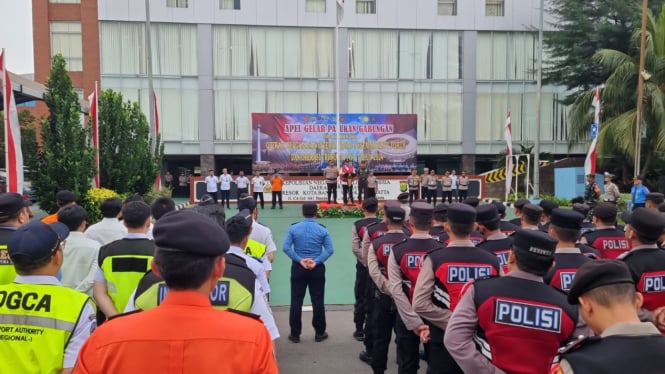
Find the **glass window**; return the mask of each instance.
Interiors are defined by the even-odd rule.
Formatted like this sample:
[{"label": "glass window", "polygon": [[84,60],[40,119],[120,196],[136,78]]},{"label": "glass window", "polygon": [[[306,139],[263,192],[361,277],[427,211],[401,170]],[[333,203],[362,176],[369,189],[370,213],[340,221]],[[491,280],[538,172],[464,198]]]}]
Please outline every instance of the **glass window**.
[{"label": "glass window", "polygon": [[485,0],[486,4],[485,8],[485,12],[486,16],[504,16],[505,14],[505,0]]},{"label": "glass window", "polygon": [[166,0],[166,6],[169,8],[188,8],[188,0]]},{"label": "glass window", "polygon": [[326,11],[326,0],[306,0],[306,12],[319,13],[325,13]]},{"label": "glass window", "polygon": [[220,9],[226,9],[239,10],[241,9],[240,4],[240,0],[220,0],[219,3]]},{"label": "glass window", "polygon": [[254,77],[270,77],[333,78],[333,65],[334,43],[332,30],[319,28],[288,28],[266,27],[230,26],[214,26],[213,33],[213,40],[214,50],[213,59],[215,76]]},{"label": "glass window", "polygon": [[398,51],[399,53],[398,32],[395,30],[349,30],[349,77],[352,79],[397,79],[398,75]]},{"label": "glass window", "polygon": [[437,6],[438,10],[438,15],[449,16],[456,16],[457,14],[457,0],[438,0]]},{"label": "glass window", "polygon": [[82,47],[81,22],[50,22],[51,36],[51,57],[59,53],[64,57],[67,63],[67,67],[68,71],[83,71],[82,60]]},{"label": "glass window", "polygon": [[356,0],[356,13],[361,14],[376,14],[376,0]]},{"label": "glass window", "polygon": [[477,80],[524,80],[531,81],[535,80],[536,62],[536,47],[537,39],[535,33],[523,32],[508,33],[502,32],[478,32],[477,55]]}]

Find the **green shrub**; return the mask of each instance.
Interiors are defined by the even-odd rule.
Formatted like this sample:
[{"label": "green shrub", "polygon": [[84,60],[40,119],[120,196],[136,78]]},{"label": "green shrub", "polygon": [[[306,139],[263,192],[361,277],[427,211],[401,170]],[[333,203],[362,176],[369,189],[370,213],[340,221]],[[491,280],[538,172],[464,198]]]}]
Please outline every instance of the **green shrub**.
[{"label": "green shrub", "polygon": [[88,225],[91,225],[101,220],[102,216],[100,208],[102,202],[108,198],[117,197],[121,197],[114,191],[109,189],[103,188],[92,188],[88,190],[84,200],[82,201],[82,205],[86,210],[88,214],[87,221]]},{"label": "green shrub", "polygon": [[150,205],[156,199],[162,197],[166,197],[171,198],[172,196],[172,189],[168,188],[157,188],[153,187],[148,193],[146,193],[143,197],[146,203]]}]

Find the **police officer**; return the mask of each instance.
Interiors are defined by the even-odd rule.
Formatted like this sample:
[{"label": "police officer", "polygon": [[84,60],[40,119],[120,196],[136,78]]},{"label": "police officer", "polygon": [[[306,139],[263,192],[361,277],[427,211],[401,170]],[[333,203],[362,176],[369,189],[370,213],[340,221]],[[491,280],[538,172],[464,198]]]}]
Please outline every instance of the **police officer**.
[{"label": "police officer", "polygon": [[604,191],[605,189],[604,197],[604,201],[614,204],[618,204],[617,203],[620,197],[620,192],[616,184],[612,183],[612,178],[614,178],[614,175],[608,172],[604,172]]},{"label": "police officer", "polygon": [[516,218],[513,219],[509,221],[511,223],[517,226],[520,226],[521,224],[522,209],[525,205],[530,203],[529,199],[521,198],[515,201],[513,205],[515,216]]},{"label": "police officer", "polygon": [[597,205],[593,213],[593,222],[596,228],[594,231],[584,233],[579,243],[587,244],[601,252],[602,258],[614,259],[631,249],[631,242],[625,236],[624,230],[616,229],[617,205],[609,202],[604,202]]},{"label": "police officer", "polygon": [[433,220],[429,232],[433,239],[439,240],[440,237],[445,234],[445,239],[448,238],[445,230],[444,225],[447,220],[447,215],[448,205],[444,204],[441,204],[433,208]]},{"label": "police officer", "polygon": [[370,318],[373,329],[373,343],[370,351],[365,350],[359,354],[360,359],[370,364],[375,374],[383,374],[387,367],[387,357],[392,331],[395,327],[396,313],[395,305],[391,297],[387,274],[388,260],[393,246],[409,238],[404,232],[402,227],[406,217],[404,210],[397,206],[389,206],[385,208],[384,222],[387,226],[388,232],[372,241],[367,256],[367,262],[370,276],[372,280],[372,314]]},{"label": "police officer", "polygon": [[665,218],[657,212],[650,209],[637,207],[633,212],[623,212],[622,218],[626,224],[626,237],[632,244],[632,250],[618,257],[625,262],[629,269],[638,292],[642,293],[644,301],[640,315],[641,320],[655,321],[655,311],[665,306],[665,261],[665,251],[657,247],[656,242],[665,228]]},{"label": "police officer", "polygon": [[325,267],[324,263],[334,252],[332,240],[328,231],[324,226],[316,222],[317,206],[315,202],[305,202],[302,207],[302,213],[305,219],[301,222],[292,224],[285,237],[282,248],[286,255],[292,260],[291,273],[291,300],[289,321],[291,332],[288,338],[291,342],[296,343],[300,342],[300,336],[302,328],[302,305],[306,291],[309,289],[313,310],[312,324],[315,330],[315,341],[320,342],[327,339],[324,299],[325,279]]},{"label": "police officer", "polygon": [[25,223],[29,222],[29,215],[27,207],[29,200],[24,201],[20,195],[16,193],[2,193],[0,196],[0,284],[7,284],[12,282],[16,276],[16,272],[8,252],[7,243],[17,228]]},{"label": "police officer", "polygon": [[[378,201],[374,198],[367,198],[362,203],[364,218],[354,222],[351,229],[351,249],[357,260],[356,265],[354,292],[355,299],[354,310],[354,318],[355,330],[352,336],[357,340],[362,342],[365,338],[365,320],[368,313],[368,282],[370,282],[366,260],[363,256],[361,244],[368,225],[382,221],[376,215],[378,208]],[[371,332],[370,328],[367,332]]]},{"label": "police officer", "polygon": [[[468,205],[457,203],[451,203],[448,208],[448,221],[444,224],[450,238],[450,242],[446,248],[438,247],[429,251],[418,276],[413,295],[413,310],[429,324],[430,337],[427,374],[448,373],[463,373],[443,345],[443,336],[451,314],[460,299],[463,286],[468,282],[479,277],[496,276],[500,274],[499,260],[491,253],[477,249],[469,238],[476,219],[476,210]],[[485,205],[481,212],[489,208],[498,222],[498,216],[494,205]]]},{"label": "police officer", "polygon": [[[475,246],[481,243],[486,240],[484,236],[480,231],[478,231],[474,225],[474,228],[470,234],[469,238]],[[440,235],[438,240],[447,246],[449,244],[450,240],[448,233],[444,230]],[[473,207],[475,210],[475,206],[470,204],[464,203],[462,204]],[[464,201],[467,201],[474,198],[469,198]],[[447,212],[445,216],[447,218]]]},{"label": "police officer", "polygon": [[585,263],[591,260],[580,251],[575,245],[580,235],[581,224],[584,218],[581,214],[575,211],[566,209],[556,208],[552,210],[550,217],[551,221],[548,233],[558,240],[554,257],[554,267],[545,275],[544,279],[545,283],[565,292],[569,291],[577,269]]},{"label": "police officer", "polygon": [[495,201],[491,203],[494,204],[497,210],[498,215],[500,220],[499,223],[499,230],[506,235],[511,235],[520,228],[519,226],[505,220],[506,214],[506,207],[501,201]]},{"label": "police officer", "polygon": [[595,174],[589,174],[585,177],[587,177],[587,184],[586,182],[584,197],[585,203],[591,207],[594,207],[597,203],[600,196],[600,188],[595,181]]},{"label": "police officer", "polygon": [[65,224],[57,222],[49,225],[36,221],[22,226],[15,231],[7,244],[9,255],[18,274],[11,284],[0,285],[0,363],[0,371],[8,373],[69,373],[74,366],[81,347],[95,327],[95,310],[92,302],[86,294],[62,286],[56,277],[63,262],[63,251],[69,231]]},{"label": "police officer", "polygon": [[540,230],[547,233],[549,229],[550,221],[550,217],[552,210],[559,207],[557,203],[550,200],[540,200],[539,205],[543,210],[543,214],[541,218]]},{"label": "police officer", "polygon": [[[444,175],[441,179],[442,185],[442,203],[446,201],[446,199],[450,205],[452,203],[453,187],[453,180],[451,176],[449,171],[445,171]],[[436,198],[433,203],[436,204]]]},{"label": "police officer", "polygon": [[476,210],[477,214],[476,219],[481,233],[486,237],[485,241],[477,245],[478,248],[489,252],[496,256],[499,262],[503,274],[507,274],[509,270],[508,267],[508,256],[512,249],[513,241],[513,237],[505,235],[500,229],[500,224],[498,212],[494,204],[480,205]]},{"label": "police officer", "polygon": [[477,280],[467,288],[449,321],[444,339],[445,346],[465,373],[527,372],[544,373],[548,371],[558,348],[573,335],[578,318],[577,310],[569,305],[564,294],[544,284],[542,278],[553,263],[557,240],[539,230],[520,230],[515,233],[513,249],[508,258],[510,271],[507,276]]},{"label": "police officer", "polygon": [[[379,222],[370,223],[366,228],[365,233],[362,239],[361,246],[364,262],[367,257],[371,242],[384,234],[389,230],[385,222],[380,220]],[[384,202],[384,209],[387,209],[389,207],[401,207],[399,202],[392,200]],[[407,236],[411,235],[410,227],[407,224],[408,218],[405,218],[405,222],[403,223],[402,230]]]},{"label": "police officer", "polygon": [[429,169],[424,167],[423,172],[423,173],[420,177],[421,192],[420,197],[421,200],[429,200],[430,198],[428,193],[429,177],[430,179],[429,173]]},{"label": "police officer", "polygon": [[458,179],[459,189],[459,201],[462,201],[466,199],[468,195],[469,183],[469,179],[465,172],[466,171],[461,171],[461,174]]},{"label": "police officer", "polygon": [[599,260],[587,263],[580,268],[573,283],[568,299],[571,304],[579,304],[579,314],[593,330],[597,337],[584,339],[566,349],[561,356],[561,363],[553,368],[552,373],[561,374],[584,373],[599,373],[616,374],[629,372],[651,374],[661,373],[665,367],[665,339],[651,323],[640,322],[635,307],[643,302],[642,294],[635,291],[635,286],[629,270],[620,260]]},{"label": "police officer", "polygon": [[227,220],[226,227],[230,238],[234,238],[237,240],[232,240],[228,252],[229,254],[233,254],[245,260],[247,266],[255,275],[260,285],[261,290],[264,295],[270,294],[271,289],[265,271],[260,259],[249,255],[244,251],[248,243],[242,243],[242,236],[238,236],[238,233],[233,233],[234,236],[231,235],[233,231],[238,231],[242,235],[246,230],[248,235],[252,232],[252,220],[251,215],[247,209],[241,211],[236,215]]},{"label": "police officer", "polygon": [[521,210],[521,222],[520,227],[525,230],[539,230],[540,220],[543,214],[543,208],[538,205],[528,203],[523,206]]},{"label": "police officer", "polygon": [[330,204],[331,202],[331,196],[332,198],[332,202],[337,203],[337,191],[339,171],[335,164],[335,160],[330,160],[328,166],[323,169],[323,176],[324,176],[327,188],[327,203]]},{"label": "police officer", "polygon": [[411,209],[411,223],[414,227],[414,231],[410,238],[398,244],[394,245],[388,260],[388,277],[391,293],[398,312],[398,316],[395,325],[395,331],[397,339],[397,357],[399,373],[414,374],[418,372],[419,366],[419,336],[426,337],[429,328],[414,311],[411,304],[415,285],[425,256],[431,250],[442,247],[441,243],[431,238],[429,234],[429,228],[431,224],[433,207],[429,203],[413,202]]},{"label": "police officer", "polygon": [[651,210],[659,211],[659,208],[661,204],[665,201],[665,195],[659,192],[651,192],[646,195],[645,207],[648,209],[653,209]]},{"label": "police officer", "polygon": [[[409,196],[407,192],[402,192],[404,193],[400,193],[397,197],[398,202],[400,203],[400,207],[405,210],[406,216],[409,217],[410,213],[410,209]],[[408,223],[408,219],[407,217],[407,221]]]},{"label": "police officer", "polygon": [[420,179],[417,174],[417,170],[415,168],[411,170],[411,174],[407,177],[407,181],[409,197],[409,204],[418,199],[418,191],[420,183]]}]

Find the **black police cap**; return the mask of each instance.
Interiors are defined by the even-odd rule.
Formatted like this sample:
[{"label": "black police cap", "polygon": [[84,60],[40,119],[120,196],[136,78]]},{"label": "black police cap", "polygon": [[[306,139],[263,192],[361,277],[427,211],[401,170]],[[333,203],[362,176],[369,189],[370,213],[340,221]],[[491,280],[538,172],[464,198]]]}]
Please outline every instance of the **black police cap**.
[{"label": "black police cap", "polygon": [[665,228],[665,218],[660,213],[646,208],[640,207],[631,212],[624,212],[621,216],[623,220],[642,236],[646,239],[653,241],[657,240],[660,236]]},{"label": "black police cap", "polygon": [[447,221],[447,217],[448,207],[446,204],[439,204],[433,208],[433,215],[434,219],[438,221],[443,222]]},{"label": "black police cap", "polygon": [[473,224],[476,219],[476,209],[469,205],[462,203],[452,203],[448,208],[447,214],[447,218],[448,222],[456,223],[461,224]]},{"label": "black police cap", "polygon": [[605,221],[610,220],[616,220],[617,214],[617,205],[609,202],[600,203],[594,208],[593,215],[598,218]]},{"label": "black police cap", "polygon": [[521,211],[523,216],[525,216],[532,221],[539,222],[543,212],[543,208],[538,205],[531,204],[527,204],[522,207]]},{"label": "black police cap", "polygon": [[497,209],[498,214],[500,217],[504,216],[506,211],[506,207],[502,202],[498,201],[493,201],[492,203]]},{"label": "black police cap", "polygon": [[241,210],[247,209],[251,211],[252,210],[256,207],[256,202],[253,197],[246,193],[243,193],[239,196],[238,201],[238,209]]},{"label": "black police cap", "polygon": [[401,193],[397,196],[397,200],[402,201],[408,201],[409,197],[409,194],[406,192],[402,193]]},{"label": "black police cap", "polygon": [[157,247],[172,251],[177,251],[204,256],[219,256],[224,254],[229,250],[230,242],[227,233],[214,221],[203,215],[192,211],[188,209],[169,212],[164,215],[154,224],[153,233],[154,240]]},{"label": "black police cap", "polygon": [[557,243],[558,243],[557,239],[539,230],[528,230],[520,229],[515,232],[513,236],[513,249],[517,252],[543,257],[553,258]]},{"label": "black police cap", "polygon": [[411,205],[410,216],[414,217],[426,219],[431,219],[433,214],[433,207],[431,204],[424,202],[415,202]]},{"label": "black police cap", "polygon": [[519,198],[521,199],[517,199],[514,204],[514,207],[518,209],[522,209],[525,205],[530,203],[530,200],[523,198]]},{"label": "black police cap", "polygon": [[613,284],[630,283],[634,283],[630,271],[625,263],[619,260],[601,259],[587,262],[580,267],[576,273],[567,298],[570,304],[579,304],[578,297],[596,288]]},{"label": "black police cap", "polygon": [[29,205],[29,200],[24,200],[20,194],[16,193],[2,193],[0,196],[0,219],[8,220],[10,216],[14,215],[20,211],[20,210]]},{"label": "black police cap", "polygon": [[390,206],[385,209],[385,214],[388,219],[393,222],[398,223],[403,222],[405,219],[406,214],[404,209],[400,207],[396,206]]},{"label": "black police cap", "polygon": [[56,193],[56,200],[62,202],[72,202],[77,200],[76,195],[72,192],[68,190],[61,190]]},{"label": "black police cap", "polygon": [[362,208],[369,211],[375,211],[378,207],[378,202],[376,198],[366,198],[362,203]]},{"label": "black police cap", "polygon": [[499,219],[498,208],[493,204],[486,204],[476,207],[476,220],[478,223],[491,222]]},{"label": "black police cap", "polygon": [[302,213],[304,216],[311,217],[315,216],[317,213],[317,206],[315,202],[304,202],[302,206]]},{"label": "black police cap", "polygon": [[539,204],[543,209],[543,211],[546,215],[550,215],[552,210],[559,207],[559,206],[556,202],[549,200],[541,200]]},{"label": "black police cap", "polygon": [[573,203],[572,208],[575,211],[581,214],[582,214],[585,218],[588,213],[590,209],[590,206],[586,204],[582,203]]},{"label": "black police cap", "polygon": [[646,195],[646,200],[655,203],[657,206],[665,201],[665,196],[663,193],[657,192],[652,192]]},{"label": "black police cap", "polygon": [[573,210],[558,208],[551,210],[550,219],[551,224],[561,228],[580,230],[584,217],[581,213]]},{"label": "black police cap", "polygon": [[469,197],[462,201],[462,203],[470,206],[475,208],[476,207],[479,205],[480,201],[478,198],[474,197]]}]

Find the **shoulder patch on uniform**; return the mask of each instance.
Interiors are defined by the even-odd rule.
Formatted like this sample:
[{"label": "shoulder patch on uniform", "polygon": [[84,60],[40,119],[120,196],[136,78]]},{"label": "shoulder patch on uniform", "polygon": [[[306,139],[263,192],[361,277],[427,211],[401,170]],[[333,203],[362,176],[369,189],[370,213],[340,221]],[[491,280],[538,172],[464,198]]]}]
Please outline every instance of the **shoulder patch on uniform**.
[{"label": "shoulder patch on uniform", "polygon": [[368,228],[371,226],[375,225],[382,222],[382,221],[379,220],[379,221],[372,222],[366,225],[365,227]]},{"label": "shoulder patch on uniform", "polygon": [[326,228],[326,226],[320,223],[317,223],[324,228]]},{"label": "shoulder patch on uniform", "polygon": [[301,222],[295,222],[291,224],[291,226],[295,225]]},{"label": "shoulder patch on uniform", "polygon": [[260,316],[255,314],[238,310],[230,308],[226,310],[228,311],[235,314],[236,314],[253,319],[258,320],[260,320]]},{"label": "shoulder patch on uniform", "polygon": [[118,314],[114,316],[107,318],[108,321],[114,320],[115,319],[120,318],[131,315],[143,312],[143,310],[138,309],[130,312],[129,312]]},{"label": "shoulder patch on uniform", "polygon": [[601,339],[600,337],[596,336],[591,337],[587,336],[580,336],[579,338],[568,343],[565,347],[562,347],[558,350],[561,355],[575,351],[580,348],[600,341]]}]

